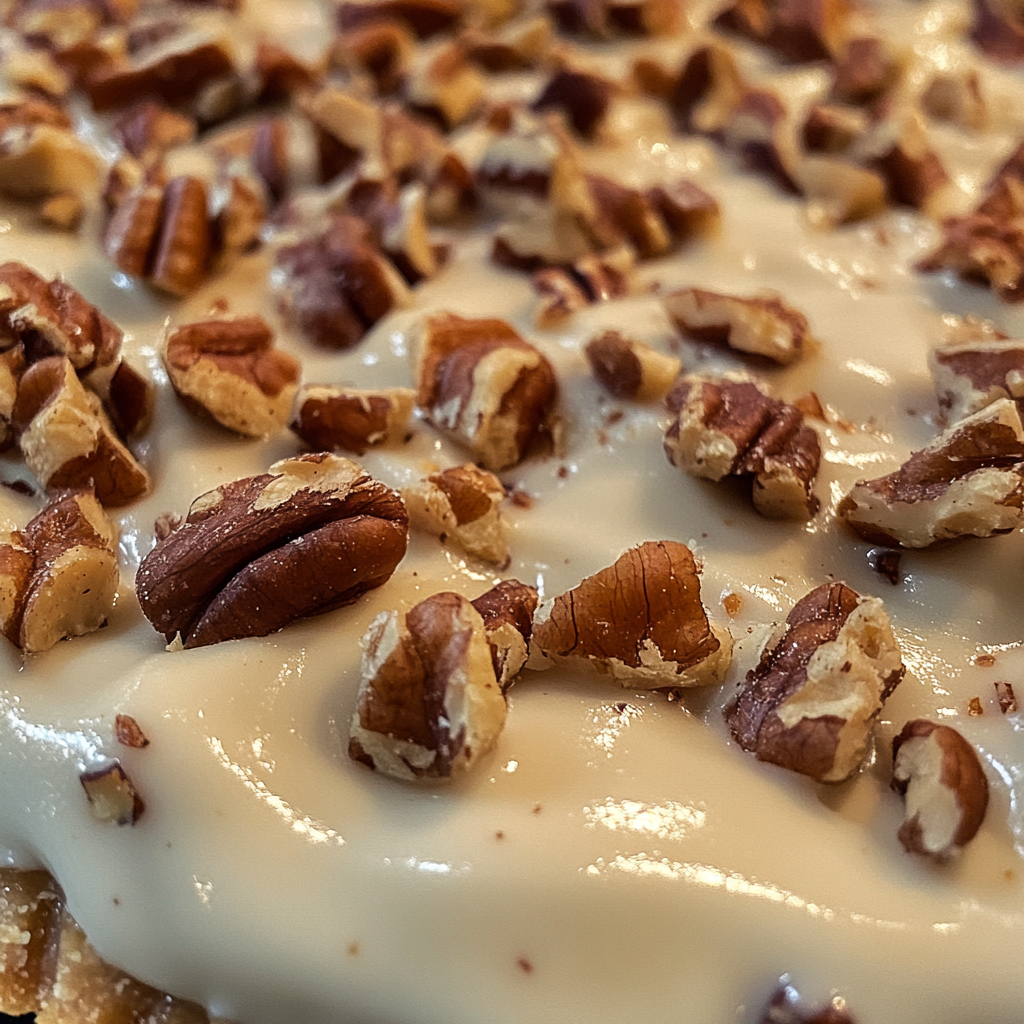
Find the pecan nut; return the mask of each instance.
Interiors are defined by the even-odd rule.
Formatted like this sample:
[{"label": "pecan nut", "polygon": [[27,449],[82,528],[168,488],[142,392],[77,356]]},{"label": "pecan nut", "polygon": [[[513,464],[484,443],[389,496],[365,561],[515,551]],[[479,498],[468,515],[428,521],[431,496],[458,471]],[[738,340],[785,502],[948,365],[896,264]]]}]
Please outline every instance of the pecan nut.
[{"label": "pecan nut", "polygon": [[375,390],[350,388],[334,385],[306,385],[300,389],[295,400],[295,415],[290,425],[292,430],[315,450],[343,450],[362,455],[373,445],[392,443],[405,438],[415,401],[415,391],[407,388],[391,388]]},{"label": "pecan nut", "polygon": [[839,782],[851,775],[860,765],[875,720],[883,704],[901,680],[906,669],[881,600],[862,597],[842,582],[818,586],[796,604],[783,625],[768,641],[756,667],[747,674],[744,688],[726,712],[726,720],[739,745],[764,760],[825,782]]},{"label": "pecan nut", "polygon": [[527,662],[534,615],[538,605],[538,593],[535,588],[516,580],[507,580],[499,583],[472,602],[473,606],[481,615],[492,654],[492,660],[496,677],[503,692],[506,692]]},{"label": "pecan nut", "polygon": [[577,587],[544,603],[534,617],[530,667],[542,668],[564,659],[583,660],[629,687],[700,686],[721,683],[731,662],[733,642],[728,630],[710,621],[700,599],[700,583],[696,563],[689,548],[674,541],[647,542],[624,553],[613,565],[584,580]]},{"label": "pecan nut", "polygon": [[545,268],[537,271],[532,278],[534,289],[542,296],[536,315],[536,325],[541,328],[549,328],[560,323],[573,314],[589,305],[626,296],[632,291],[635,257],[631,247],[624,245],[614,250],[582,256],[572,264]]},{"label": "pecan nut", "polygon": [[677,357],[665,355],[643,343],[623,337],[618,331],[606,331],[587,343],[584,352],[595,375],[609,392],[616,397],[642,401],[651,401],[664,398],[679,374],[682,364]]},{"label": "pecan nut", "polygon": [[952,422],[961,419],[1000,399],[1010,398],[1017,400],[1024,398],[1024,341],[981,337],[977,339],[938,345],[930,351],[928,358],[940,409]]},{"label": "pecan nut", "polygon": [[135,586],[144,615],[171,641],[178,634],[187,648],[243,637],[268,635],[298,618],[320,614],[351,603],[364,593],[386,582],[403,556],[407,545],[407,514],[399,496],[371,478],[347,459],[323,453],[300,456],[273,464],[268,473],[227,483],[195,499],[184,523],[156,545],[139,567]]}]

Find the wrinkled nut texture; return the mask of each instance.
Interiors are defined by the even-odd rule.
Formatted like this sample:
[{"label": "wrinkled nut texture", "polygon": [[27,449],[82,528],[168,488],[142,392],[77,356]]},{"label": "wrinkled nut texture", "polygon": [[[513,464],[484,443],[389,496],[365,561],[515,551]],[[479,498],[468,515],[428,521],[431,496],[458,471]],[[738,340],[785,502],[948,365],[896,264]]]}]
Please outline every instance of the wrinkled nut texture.
[{"label": "wrinkled nut texture", "polygon": [[617,331],[607,331],[588,342],[584,351],[593,372],[607,390],[616,397],[644,401],[660,400],[667,394],[680,371],[682,364],[678,358],[660,353],[646,344],[625,337]]},{"label": "wrinkled nut texture", "polygon": [[495,746],[505,722],[507,706],[497,679],[483,618],[470,602],[453,592],[438,593],[413,607],[403,618],[398,612],[383,612],[374,620],[363,640],[362,678],[350,732],[349,756],[374,770],[403,781],[442,780],[469,769]]},{"label": "wrinkled nut texture", "polygon": [[91,487],[104,506],[122,506],[135,499],[149,488],[149,476],[118,438],[102,407],[99,397],[83,387],[70,362],[64,357],[52,356],[33,364],[22,377],[11,419],[19,435],[19,443],[27,466],[47,490]]},{"label": "wrinkled nut texture", "polygon": [[139,567],[135,587],[144,614],[169,641],[179,634],[184,647],[197,647],[226,640],[273,633],[297,618],[320,614],[346,605],[387,580],[404,555],[407,541],[407,514],[399,496],[365,474],[354,462],[321,452],[276,462],[267,473],[226,483],[194,500],[184,523],[156,545]]},{"label": "wrinkled nut texture", "polygon": [[95,497],[87,491],[76,491],[54,498],[22,530],[0,537],[0,629],[17,646],[29,654],[49,649],[62,638],[78,636],[100,629],[112,612],[119,583],[115,530]]},{"label": "wrinkled nut texture", "polygon": [[824,782],[839,782],[851,775],[859,767],[876,717],[886,699],[902,679],[905,670],[898,645],[880,599],[862,597],[841,582],[818,586],[794,606],[784,625],[769,639],[756,667],[747,674],[744,688],[726,713],[726,720],[739,745],[764,760]]},{"label": "wrinkled nut texture", "polygon": [[920,548],[964,536],[987,537],[1012,531],[1024,520],[1024,430],[1015,402],[1002,398],[948,428],[931,445],[915,453],[898,470],[886,476],[857,483],[836,510],[861,537],[874,543]]},{"label": "wrinkled nut texture", "polygon": [[929,352],[929,366],[933,379],[940,408],[952,422],[961,419],[1000,399],[1007,398],[1018,400],[1024,397],[1024,341],[1010,339],[981,338],[974,340],[937,346]]},{"label": "wrinkled nut texture", "polygon": [[502,567],[509,563],[509,550],[510,526],[500,507],[505,495],[504,485],[494,474],[468,463],[432,475],[402,490],[412,527],[452,541],[470,555]]},{"label": "wrinkled nut texture", "polygon": [[315,450],[346,450],[362,456],[373,445],[398,442],[406,436],[415,401],[415,391],[407,388],[392,388],[372,390],[349,388],[336,385],[305,385],[299,391],[295,400],[295,415],[290,425],[292,430]]},{"label": "wrinkled nut texture", "polygon": [[466,319],[450,313],[427,318],[418,337],[417,401],[433,424],[467,446],[486,468],[496,472],[519,463],[546,427],[558,393],[553,367],[537,349],[523,340],[509,324],[499,319]]},{"label": "wrinkled nut texture", "polygon": [[264,436],[284,426],[290,413],[299,375],[299,363],[294,357],[274,348],[271,328],[262,317],[255,315],[231,319],[211,320],[184,325],[171,331],[162,358],[176,393],[189,404],[197,405],[223,426],[246,436]]},{"label": "wrinkled nut texture", "polygon": [[908,852],[942,859],[954,854],[975,836],[983,821],[988,806],[989,790],[987,779],[976,751],[956,729],[918,718],[907,723],[893,742],[894,761],[892,787],[906,797],[906,818],[898,833],[898,838]]},{"label": "wrinkled nut texture", "polygon": [[121,826],[134,826],[144,813],[146,806],[131,780],[119,762],[115,761],[104,769],[80,773],[80,781],[86,795],[90,812],[96,820],[105,823],[115,823]]},{"label": "wrinkled nut texture", "polygon": [[668,315],[685,334],[699,339],[725,343],[734,350],[762,356],[780,364],[788,364],[798,359],[812,338],[806,317],[774,295],[739,297],[693,288],[684,288],[666,295],[663,301]]},{"label": "wrinkled nut texture", "polygon": [[646,542],[626,552],[611,566],[582,581],[579,586],[543,604],[534,618],[530,667],[541,668],[564,659],[582,659],[616,679],[625,687],[700,686],[721,683],[731,661],[733,641],[729,631],[709,621],[700,599],[700,583],[696,564],[689,548],[675,541]]},{"label": "wrinkled nut texture", "polygon": [[669,462],[693,476],[718,481],[730,476],[753,478],[752,498],[756,509],[768,518],[810,519],[817,511],[820,504],[812,489],[820,463],[820,442],[814,429],[805,423],[802,412],[795,406],[771,398],[750,382],[690,376],[681,378],[668,395],[668,406],[676,414],[665,435],[664,446]]},{"label": "wrinkled nut texture", "polygon": [[527,661],[534,617],[539,601],[538,591],[534,588],[517,580],[507,580],[499,583],[471,603],[483,618],[485,630],[491,648],[494,671],[502,692],[506,692]]}]

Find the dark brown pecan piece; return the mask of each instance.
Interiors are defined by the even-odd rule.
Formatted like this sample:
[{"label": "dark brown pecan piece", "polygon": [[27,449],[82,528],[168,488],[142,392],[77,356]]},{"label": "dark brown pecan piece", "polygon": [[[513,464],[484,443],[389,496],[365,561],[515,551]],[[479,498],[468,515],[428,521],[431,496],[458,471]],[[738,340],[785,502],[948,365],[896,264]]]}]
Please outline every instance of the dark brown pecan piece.
[{"label": "dark brown pecan piece", "polygon": [[465,50],[467,58],[486,71],[493,73],[526,70],[541,63],[549,51],[552,43],[552,24],[546,16],[540,15],[526,19],[519,19],[492,31],[483,31],[475,28],[467,29],[460,37],[460,41]]},{"label": "dark brown pecan piece", "polygon": [[770,176],[785,190],[794,193],[800,192],[797,180],[799,155],[789,109],[778,93],[762,88],[746,88],[724,126],[724,138],[727,146],[736,152],[746,166]]},{"label": "dark brown pecan piece", "polygon": [[627,245],[603,253],[583,256],[570,265],[548,267],[536,271],[532,278],[533,287],[542,297],[536,316],[537,327],[549,328],[560,323],[577,311],[595,303],[623,297],[630,294],[635,260],[634,250]]},{"label": "dark brown pecan piece", "polygon": [[692,376],[681,378],[668,397],[669,408],[676,416],[666,432],[664,444],[668,461],[694,476],[717,481],[729,476],[752,477],[754,508],[769,518],[810,519],[820,506],[812,488],[820,463],[820,443],[814,429],[806,424],[799,408],[768,396],[753,383],[726,379],[716,380]]},{"label": "dark brown pecan piece", "polygon": [[491,651],[495,674],[503,692],[507,692],[520,670],[525,666],[528,656],[528,646],[532,633],[533,618],[539,602],[538,592],[535,588],[516,580],[504,580],[472,601],[473,607],[481,614]]},{"label": "dark brown pecan piece", "polygon": [[415,391],[406,388],[358,389],[335,385],[306,385],[301,388],[295,400],[295,415],[290,425],[292,430],[315,450],[343,450],[362,455],[373,445],[397,441],[405,438],[415,401]]},{"label": "dark brown pecan piece", "polygon": [[305,64],[287,49],[266,40],[261,40],[257,45],[254,61],[254,70],[259,82],[257,101],[271,103],[286,101],[295,94],[311,90],[317,86],[322,76],[316,69]]},{"label": "dark brown pecan piece", "polygon": [[737,0],[716,19],[717,25],[770,47],[789,60],[800,62],[827,59],[840,50],[845,39],[852,6],[847,0]]},{"label": "dark brown pecan piece", "polygon": [[885,178],[891,201],[920,209],[930,216],[941,218],[946,211],[950,184],[950,177],[929,139],[920,115],[913,113],[906,118],[881,125],[870,147],[877,152],[869,164]]},{"label": "dark brown pecan piece", "polygon": [[709,621],[700,599],[700,582],[693,554],[685,545],[670,541],[646,542],[626,552],[611,566],[582,581],[579,586],[543,604],[535,615],[531,647],[531,667],[540,668],[564,658],[585,660],[629,687],[702,686],[721,682],[732,659],[732,638],[727,630]]},{"label": "dark brown pecan piece", "polygon": [[161,158],[168,149],[191,142],[196,135],[196,125],[193,119],[175,111],[156,100],[147,98],[134,103],[119,116],[111,130],[115,138],[119,140],[128,154],[146,164],[152,163]]},{"label": "dark brown pecan piece", "polygon": [[460,42],[447,42],[436,46],[420,47],[406,77],[403,90],[406,101],[410,107],[447,131],[467,121],[480,107],[485,95],[485,78],[469,60]]},{"label": "dark brown pecan piece", "polygon": [[980,339],[937,346],[928,353],[929,365],[935,386],[940,410],[954,421],[978,411],[994,401],[1005,398],[1024,399],[1024,341],[1008,339]]},{"label": "dark brown pecan piece", "polygon": [[404,555],[407,541],[407,514],[399,496],[371,478],[348,459],[321,453],[300,456],[274,464],[268,473],[227,483],[195,499],[184,524],[161,541],[140,565],[135,588],[145,615],[169,641],[179,634],[185,647],[197,647],[226,640],[272,633],[299,617],[317,615],[346,605],[387,580]]},{"label": "dark brown pecan piece", "polygon": [[965,536],[987,537],[1012,531],[1024,520],[1024,430],[1015,402],[1003,398],[951,426],[930,445],[912,455],[898,470],[881,478],[858,482],[836,510],[863,539],[876,543],[918,548]]},{"label": "dark brown pecan piece", "polygon": [[597,207],[617,234],[632,245],[641,258],[651,258],[661,255],[669,249],[673,240],[669,228],[657,205],[657,196],[621,184],[603,175],[587,174],[586,181]]},{"label": "dark brown pecan piece", "polygon": [[379,22],[394,21],[408,26],[418,38],[425,39],[450,30],[456,27],[463,14],[462,6],[454,0],[342,0],[337,11],[337,27],[344,32]]},{"label": "dark brown pecan piece", "polygon": [[1015,695],[1013,686],[1010,682],[1004,681],[997,681],[994,685],[999,706],[1002,714],[1010,714],[1015,713],[1018,709],[1018,703]]},{"label": "dark brown pecan piece", "polygon": [[416,605],[403,617],[397,612],[381,612],[363,638],[362,677],[350,733],[349,756],[372,769],[403,781],[444,780],[470,768],[495,746],[504,724],[508,708],[496,676],[484,620],[471,603],[457,593],[441,592]]},{"label": "dark brown pecan piece", "polygon": [[856,107],[825,103],[816,103],[810,107],[802,128],[802,139],[804,147],[811,152],[836,153],[844,152],[865,136],[870,126],[868,115],[862,110]]},{"label": "dark brown pecan piece", "polygon": [[811,1008],[801,1000],[798,992],[789,982],[788,976],[783,976],[761,1019],[760,1024],[855,1024],[855,1020],[847,1009],[845,999],[836,995],[827,1005],[817,1008]]},{"label": "dark brown pecan piece", "polygon": [[619,331],[607,331],[587,342],[584,351],[593,372],[609,392],[616,397],[644,401],[660,400],[667,394],[680,371],[682,364],[677,357],[665,355],[645,344],[625,337]]},{"label": "dark brown pecan piece", "polygon": [[696,48],[685,60],[670,92],[669,105],[681,130],[718,136],[730,122],[747,89],[734,56],[728,48],[720,44],[714,43]]},{"label": "dark brown pecan piece", "polygon": [[898,833],[898,838],[908,852],[944,860],[956,853],[977,834],[987,811],[989,796],[988,782],[976,751],[956,729],[921,719],[908,722],[893,740],[893,769],[892,788],[906,797],[906,818]]},{"label": "dark brown pecan piece", "polygon": [[894,82],[899,72],[899,65],[886,40],[877,36],[859,36],[849,40],[842,53],[835,62],[832,92],[836,99],[858,104],[865,104],[878,99]]},{"label": "dark brown pecan piece", "polygon": [[591,139],[597,135],[615,94],[614,84],[608,80],[590,72],[562,68],[552,76],[532,104],[534,111],[557,110],[562,111],[573,128],[582,138]]},{"label": "dark brown pecan piece", "polygon": [[[363,26],[341,34],[335,40],[331,54],[332,63],[346,70],[359,70],[369,75],[375,83],[377,94],[381,96],[390,96],[398,93],[412,63],[416,42],[411,32],[399,23],[380,22]],[[468,55],[472,58],[471,49]]]},{"label": "dark brown pecan piece", "polygon": [[1017,63],[1024,59],[1024,15],[1011,0],[973,0],[975,18],[971,37],[988,56],[1006,63]]},{"label": "dark brown pecan piece", "polygon": [[841,582],[818,586],[796,604],[783,625],[769,640],[756,667],[747,674],[744,689],[726,711],[726,720],[739,745],[764,760],[825,782],[841,782],[859,767],[878,711],[905,674],[900,651],[881,600],[863,597]]}]

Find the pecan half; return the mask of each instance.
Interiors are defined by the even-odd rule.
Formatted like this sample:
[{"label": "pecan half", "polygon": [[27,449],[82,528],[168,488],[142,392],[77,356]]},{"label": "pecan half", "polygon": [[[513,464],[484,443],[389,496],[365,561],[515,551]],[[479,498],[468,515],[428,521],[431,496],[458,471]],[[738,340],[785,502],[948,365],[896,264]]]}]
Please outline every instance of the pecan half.
[{"label": "pecan half", "polygon": [[820,443],[814,429],[806,424],[799,408],[770,397],[750,382],[691,376],[681,378],[666,400],[675,416],[665,435],[664,446],[669,461],[693,476],[717,481],[729,476],[752,477],[754,508],[769,518],[810,519],[820,506],[812,488],[820,463]]},{"label": "pecan half", "polygon": [[1011,398],[1016,400],[1024,398],[1024,341],[1008,339],[980,338],[975,340],[939,345],[930,351],[928,358],[940,409],[954,421],[971,414],[1000,399]]},{"label": "pecan half", "polygon": [[898,470],[884,477],[858,482],[836,510],[862,538],[873,542],[921,549],[941,541],[967,536],[987,537],[1012,531],[1024,520],[1024,430],[1015,402],[1003,398],[949,428],[929,446],[913,454]]},{"label": "pecan half", "polygon": [[373,445],[395,442],[405,437],[415,401],[415,390],[404,388],[392,388],[375,390],[350,388],[336,385],[306,385],[301,388],[295,400],[295,415],[290,425],[292,430],[315,450],[343,450],[362,455]]},{"label": "pecan half", "polygon": [[552,366],[537,349],[523,340],[507,322],[495,319],[467,319],[450,313],[427,317],[419,331],[416,375],[418,403],[432,423],[469,448],[486,468],[496,471],[518,464],[541,433],[546,431],[557,395],[557,383]]},{"label": "pecan half", "polygon": [[169,334],[162,359],[175,392],[188,404],[199,407],[220,424],[243,435],[257,437],[266,435],[285,425],[290,413],[300,371],[298,360],[274,347],[272,329],[260,315],[203,321],[178,327]]},{"label": "pecan half", "polygon": [[510,526],[500,507],[505,495],[504,485],[495,475],[469,463],[437,473],[403,489],[402,496],[408,510],[410,523],[412,527],[452,541],[470,555],[504,568],[510,561],[509,548]]},{"label": "pecan half", "polygon": [[727,630],[709,621],[700,599],[700,581],[691,549],[674,541],[645,542],[625,553],[611,566],[582,581],[579,586],[544,603],[535,615],[531,645],[531,667],[541,667],[566,659],[581,659],[615,678],[625,687],[703,686],[721,682],[731,662],[733,639]]},{"label": "pecan half", "polygon": [[677,357],[665,355],[645,344],[625,337],[617,331],[606,331],[586,344],[584,351],[593,372],[608,391],[616,397],[644,401],[660,400],[667,394],[680,371],[682,364]]},{"label": "pecan half", "polygon": [[54,498],[23,529],[0,539],[0,629],[17,646],[29,654],[47,650],[62,638],[83,635],[102,627],[113,610],[119,582],[116,551],[117,533],[93,495],[87,491],[74,491]]},{"label": "pecan half", "polygon": [[497,680],[484,621],[472,604],[458,594],[443,591],[414,606],[404,617],[397,612],[382,612],[373,622],[363,640],[362,678],[351,725],[349,756],[372,769],[404,781],[440,780],[470,769],[494,747],[504,725],[508,707]]},{"label": "pecan half", "polygon": [[774,294],[741,297],[694,288],[684,288],[668,294],[663,300],[666,311],[682,332],[698,339],[725,343],[735,351],[759,355],[781,364],[788,364],[799,358],[806,347],[814,343],[806,317]]},{"label": "pecan half", "polygon": [[535,588],[516,580],[507,580],[499,583],[472,601],[473,606],[481,615],[492,654],[493,667],[502,692],[506,692],[528,660],[528,646],[532,633],[533,618],[538,605],[538,593]]},{"label": "pecan half", "polygon": [[881,600],[863,597],[841,582],[818,586],[796,604],[783,625],[769,640],[756,667],[747,674],[744,688],[726,712],[726,720],[739,745],[759,758],[824,782],[841,782],[860,766],[873,724],[882,706],[905,674],[900,651]]},{"label": "pecan half", "polygon": [[893,740],[893,769],[892,788],[906,797],[906,817],[897,835],[907,852],[943,859],[957,852],[977,834],[987,811],[989,796],[988,782],[976,751],[956,729],[921,719],[908,722]]},{"label": "pecan half", "polygon": [[304,455],[273,464],[268,473],[227,483],[195,499],[183,524],[155,546],[139,567],[135,587],[144,614],[169,641],[179,634],[185,647],[195,647],[241,637],[268,635],[300,617],[316,615],[347,605],[388,579],[405,553],[408,518],[399,496],[371,478],[348,459],[323,453]]}]

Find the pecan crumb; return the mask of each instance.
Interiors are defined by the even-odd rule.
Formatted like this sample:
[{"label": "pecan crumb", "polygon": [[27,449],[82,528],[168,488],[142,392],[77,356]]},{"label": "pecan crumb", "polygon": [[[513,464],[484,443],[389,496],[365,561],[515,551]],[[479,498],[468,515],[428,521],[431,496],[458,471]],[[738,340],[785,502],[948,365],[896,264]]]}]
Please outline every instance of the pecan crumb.
[{"label": "pecan crumb", "polygon": [[1018,711],[1018,705],[1012,684],[1005,681],[998,681],[994,685],[1001,713],[1006,714],[1012,713]]},{"label": "pecan crumb", "polygon": [[894,586],[901,582],[901,573],[900,569],[901,553],[892,549],[876,548],[868,552],[868,562],[871,568],[890,582]]},{"label": "pecan crumb", "polygon": [[119,762],[115,761],[105,768],[80,774],[80,781],[87,796],[90,812],[96,820],[106,823],[115,822],[121,826],[134,826],[144,813],[146,806],[131,780]]},{"label": "pecan crumb", "polygon": [[968,715],[974,717],[982,716],[984,713],[980,698],[976,696],[968,700],[967,709]]},{"label": "pecan crumb", "polygon": [[988,653],[984,653],[975,656],[973,662],[976,666],[983,667],[991,667],[996,663],[996,659],[995,655]]},{"label": "pecan crumb", "polygon": [[135,748],[145,748],[150,742],[135,719],[127,714],[117,714],[115,722],[115,736],[118,742],[125,746]]}]

